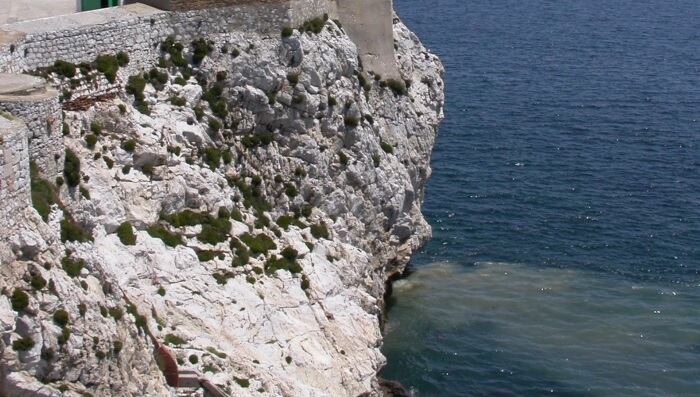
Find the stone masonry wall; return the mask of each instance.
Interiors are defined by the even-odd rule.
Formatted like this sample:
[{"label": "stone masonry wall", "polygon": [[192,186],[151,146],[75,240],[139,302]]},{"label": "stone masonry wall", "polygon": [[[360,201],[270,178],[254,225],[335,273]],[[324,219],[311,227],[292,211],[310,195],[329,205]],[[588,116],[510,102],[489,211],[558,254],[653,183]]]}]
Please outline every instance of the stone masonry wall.
[{"label": "stone masonry wall", "polygon": [[15,223],[19,221],[19,216],[25,207],[31,206],[29,166],[29,154],[27,137],[29,133],[25,125],[18,119],[11,120],[0,114],[0,235],[3,235],[4,231],[15,230]]},{"label": "stone masonry wall", "polygon": [[[169,35],[176,34],[182,41],[211,34],[237,30],[278,33],[284,26],[299,26],[306,20],[326,14],[334,17],[336,13],[335,0],[271,0],[262,2],[219,0],[201,0],[180,8],[186,11],[168,12],[162,11],[140,4],[92,12],[52,18],[49,26],[56,25],[56,30],[36,26],[37,22],[29,21],[3,26],[3,29],[13,31],[0,38],[0,73],[20,73],[51,65],[58,59],[74,63],[91,62],[100,54],[115,54],[122,51],[129,53],[131,62],[119,75],[126,76],[151,67],[156,63],[159,55],[154,49]],[[226,8],[215,8],[225,4]]]},{"label": "stone masonry wall", "polygon": [[62,137],[62,111],[57,91],[48,91],[39,95],[23,97],[0,97],[0,110],[7,112],[25,123],[28,129],[27,135],[29,148],[29,155],[31,160],[35,161],[41,173],[51,179],[63,172],[64,156],[64,149]]},{"label": "stone masonry wall", "polygon": [[[100,12],[114,13],[114,19],[105,14],[107,21],[102,20],[93,22],[92,13],[87,13],[72,15],[72,21],[77,23],[57,23],[57,30],[40,30],[33,27],[34,21],[5,25],[3,29],[15,29],[24,34],[15,36],[14,40],[6,40],[0,43],[0,72],[18,73],[52,65],[58,59],[64,60],[77,64],[83,62],[91,62],[100,54],[108,53],[115,54],[120,51],[129,53],[131,60],[129,67],[135,70],[154,63],[159,55],[153,49],[163,38],[172,33],[171,23],[168,12],[156,12],[143,15],[138,13],[130,14],[121,13],[108,9]],[[54,17],[56,21],[60,22],[63,17]],[[80,22],[82,17],[86,20],[84,24]]]}]

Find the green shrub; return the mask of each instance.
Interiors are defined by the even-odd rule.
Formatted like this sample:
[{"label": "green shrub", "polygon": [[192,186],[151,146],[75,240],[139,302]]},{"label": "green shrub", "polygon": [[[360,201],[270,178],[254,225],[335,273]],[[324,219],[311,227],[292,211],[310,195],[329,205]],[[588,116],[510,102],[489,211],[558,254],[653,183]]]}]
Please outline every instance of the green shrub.
[{"label": "green shrub", "polygon": [[172,95],[169,99],[169,100],[174,106],[178,106],[181,107],[186,105],[187,103],[186,99],[182,97],[180,97],[176,95]]},{"label": "green shrub", "polygon": [[217,220],[217,222],[210,224],[202,224],[202,231],[197,235],[197,239],[201,242],[214,245],[224,241],[228,238],[231,224],[228,220]]},{"label": "green shrub", "polygon": [[53,317],[53,321],[59,326],[63,328],[64,327],[68,324],[70,320],[68,312],[62,309],[59,309],[54,312]]},{"label": "green shrub", "polygon": [[199,360],[198,356],[194,354],[193,354],[189,356],[189,362],[192,364],[197,364]]},{"label": "green shrub", "polygon": [[226,285],[229,279],[234,277],[233,273],[226,271],[228,272],[219,272],[212,274],[212,275],[219,285]]},{"label": "green shrub", "polygon": [[287,76],[287,80],[293,85],[294,85],[298,84],[300,75],[297,73],[288,73]]},{"label": "green shrub", "polygon": [[162,216],[162,219],[166,221],[175,227],[192,226],[211,222],[214,219],[211,215],[203,213],[196,212],[191,210],[183,210],[182,212]]},{"label": "green shrub", "polygon": [[295,185],[288,183],[285,187],[285,193],[288,197],[292,198],[296,197],[299,193]]},{"label": "green shrub", "polygon": [[296,260],[298,257],[298,251],[294,249],[291,247],[285,247],[281,252],[282,257],[288,260]]},{"label": "green shrub", "polygon": [[31,337],[27,336],[19,339],[17,339],[12,342],[12,346],[13,350],[18,351],[23,351],[30,350],[35,344],[35,343]]},{"label": "green shrub", "polygon": [[222,254],[220,251],[206,250],[202,250],[196,252],[198,258],[200,262],[207,262],[212,260]]},{"label": "green shrub", "polygon": [[41,290],[46,286],[47,282],[40,273],[37,272],[37,273],[31,275],[30,285],[36,290]]},{"label": "green shrub", "polygon": [[325,223],[321,223],[317,224],[311,225],[310,231],[311,231],[312,236],[318,239],[322,238],[325,239],[330,239],[330,234],[328,229]]},{"label": "green shrub", "polygon": [[103,73],[105,77],[110,83],[114,83],[116,80],[116,75],[119,68],[119,63],[116,56],[111,55],[103,54],[96,57],[95,64],[96,68],[99,72]]},{"label": "green shrub", "polygon": [[232,261],[232,266],[236,267],[244,266],[249,263],[250,253],[247,247],[241,243],[241,241],[236,238],[232,238],[231,243],[230,241],[230,246],[235,255],[234,259]]},{"label": "green shrub", "polygon": [[73,78],[76,74],[76,66],[72,63],[62,60],[58,60],[54,62],[53,66],[50,71],[64,77],[69,78]]},{"label": "green shrub", "polygon": [[343,165],[347,165],[349,161],[349,159],[347,155],[342,151],[339,151],[338,154],[339,162]]},{"label": "green shrub", "polygon": [[61,238],[62,242],[72,241],[79,242],[84,242],[93,241],[92,236],[77,223],[70,219],[63,219],[60,223],[60,230]]},{"label": "green shrub", "polygon": [[380,165],[380,156],[376,154],[372,155],[373,164],[375,167],[379,167]]},{"label": "green shrub", "polygon": [[38,168],[35,162],[31,161],[30,164],[30,181],[32,204],[44,221],[48,221],[48,217],[51,205],[59,203],[58,195],[54,186],[49,182],[40,177]]},{"label": "green shrub", "polygon": [[201,106],[197,106],[193,108],[193,110],[195,114],[196,119],[199,121],[201,121],[205,114],[203,109]]},{"label": "green shrub", "polygon": [[165,288],[161,286],[160,285],[157,291],[158,295],[163,296],[165,296],[166,292]]},{"label": "green shrub", "polygon": [[353,127],[353,128],[358,127],[360,123],[360,119],[356,117],[350,116],[346,116],[344,119],[344,123],[346,126]]},{"label": "green shrub", "polygon": [[120,307],[116,306],[109,309],[109,315],[116,321],[118,321],[123,318],[124,310]]},{"label": "green shrub", "polygon": [[11,306],[14,311],[20,312],[27,308],[29,304],[29,295],[20,288],[15,288],[10,298]]},{"label": "green shrub", "polygon": [[174,81],[174,84],[181,85],[181,86],[185,86],[187,83],[187,81],[182,77],[176,77]]},{"label": "green shrub", "polygon": [[309,289],[310,287],[310,281],[306,275],[302,275],[301,282],[301,286],[300,284],[301,289],[305,291]]},{"label": "green shrub", "polygon": [[168,333],[170,334],[165,335],[164,339],[163,339],[166,344],[173,346],[180,346],[186,343],[186,341],[182,338],[173,334]]},{"label": "green shrub", "polygon": [[400,80],[393,79],[390,79],[386,80],[386,85],[397,95],[406,95],[408,91],[405,82],[404,82]]},{"label": "green shrub", "polygon": [[293,28],[287,26],[282,28],[281,35],[284,39],[285,38],[292,36],[293,32],[294,32]]},{"label": "green shrub", "polygon": [[61,260],[62,268],[70,277],[74,278],[79,276],[82,270],[85,265],[85,261],[82,259],[73,259],[67,256]]},{"label": "green shrub", "polygon": [[65,151],[64,174],[65,180],[70,187],[74,187],[79,185],[80,181],[80,160],[73,151],[67,148]]},{"label": "green shrub", "polygon": [[70,338],[71,334],[71,330],[67,327],[63,327],[61,333],[57,338],[57,343],[60,345],[65,345],[68,341]]},{"label": "green shrub", "polygon": [[380,140],[380,146],[385,153],[389,154],[393,154],[394,149],[392,145],[382,140],[381,142]]},{"label": "green shrub", "polygon": [[328,106],[331,107],[337,106],[338,103],[336,98],[332,96],[329,96],[328,99]]},{"label": "green shrub", "polygon": [[221,122],[214,118],[209,118],[208,123],[209,128],[214,132],[218,132],[222,127],[222,126]]},{"label": "green shrub", "polygon": [[366,91],[372,90],[371,89],[371,85],[367,79],[362,72],[355,72],[361,87]]},{"label": "green shrub", "polygon": [[208,165],[210,169],[215,170],[220,166],[221,162],[221,152],[218,148],[214,147],[208,147],[204,149],[204,162]]},{"label": "green shrub", "polygon": [[321,33],[326,21],[322,18],[313,18],[315,19],[308,20],[303,23],[302,30],[306,32],[318,34]]},{"label": "green shrub", "polygon": [[124,52],[119,52],[118,54],[117,52],[116,59],[117,61],[119,66],[123,67],[127,65],[129,65],[128,64],[130,60],[128,54]]},{"label": "green shrub", "polygon": [[276,223],[277,225],[285,230],[289,230],[288,229],[291,225],[295,225],[303,229],[307,226],[302,222],[297,219],[293,216],[286,215],[282,215],[277,219]]},{"label": "green shrub", "polygon": [[210,105],[213,114],[218,117],[222,119],[226,118],[228,115],[228,110],[226,101],[224,99],[220,99]]},{"label": "green shrub", "polygon": [[266,146],[270,144],[270,143],[274,141],[274,133],[270,132],[259,132],[247,135],[242,138],[241,142],[245,148],[253,148],[259,146]]},{"label": "green shrub", "polygon": [[301,215],[308,218],[310,216],[311,216],[313,208],[310,204],[304,204],[301,208],[301,212],[300,210]]},{"label": "green shrub", "polygon": [[125,91],[129,94],[134,95],[136,100],[141,102],[144,98],[143,93],[146,85],[146,81],[141,74],[136,75],[129,76]]},{"label": "green shrub", "polygon": [[250,381],[247,379],[242,378],[238,378],[234,377],[235,382],[240,386],[243,388],[248,388],[250,385]]},{"label": "green shrub", "polygon": [[294,274],[299,273],[303,270],[300,266],[295,259],[290,260],[284,257],[280,258],[274,255],[265,262],[265,272],[268,274],[272,274],[279,270],[287,270]]},{"label": "green shrub", "polygon": [[122,149],[130,153],[133,153],[136,147],[136,140],[134,139],[129,139],[124,141],[123,141],[120,146]]},{"label": "green shrub", "polygon": [[191,44],[193,48],[192,62],[196,65],[201,64],[202,60],[207,56],[213,51],[213,47],[206,41],[201,38],[192,42]]},{"label": "green shrub", "polygon": [[113,354],[118,355],[120,355],[119,354],[123,348],[123,343],[120,341],[114,341],[113,344]]},{"label": "green shrub", "polygon": [[83,186],[79,186],[79,191],[82,197],[88,200],[90,200],[90,194],[88,189]]},{"label": "green shrub", "polygon": [[145,115],[150,115],[151,113],[150,109],[148,104],[144,102],[139,102],[141,103],[136,103],[135,106],[136,110]]},{"label": "green shrub", "polygon": [[146,230],[152,237],[161,239],[166,246],[173,247],[184,244],[182,237],[178,234],[169,232],[167,229],[160,225],[153,225]]},{"label": "green shrub", "polygon": [[240,236],[240,240],[248,246],[253,254],[266,254],[269,250],[273,250],[277,248],[277,247],[273,240],[268,236],[264,234],[259,234],[253,237],[250,233],[246,233]]},{"label": "green shrub", "polygon": [[93,121],[92,123],[91,121],[90,129],[92,133],[96,135],[100,135],[102,132],[103,128],[101,124],[95,121]]},{"label": "green shrub", "polygon": [[122,243],[122,244],[130,246],[135,245],[137,238],[134,232],[133,228],[130,222],[124,221],[117,229],[117,235]]},{"label": "green shrub", "polygon": [[102,156],[103,161],[104,161],[108,168],[108,169],[112,169],[114,164],[114,160],[113,160],[109,157],[105,156]]},{"label": "green shrub", "polygon": [[125,175],[130,173],[132,166],[127,164],[123,167],[122,168],[122,173]]}]

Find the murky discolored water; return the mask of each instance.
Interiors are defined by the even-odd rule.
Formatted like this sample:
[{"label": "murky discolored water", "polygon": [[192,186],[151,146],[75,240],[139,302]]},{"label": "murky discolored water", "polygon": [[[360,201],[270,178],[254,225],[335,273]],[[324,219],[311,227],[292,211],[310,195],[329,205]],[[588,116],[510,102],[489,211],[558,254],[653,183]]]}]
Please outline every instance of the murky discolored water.
[{"label": "murky discolored water", "polygon": [[413,260],[414,274],[397,284],[384,349],[390,363],[382,374],[412,387],[418,396],[700,396],[700,8],[695,0],[604,0],[394,0],[400,16],[446,64],[446,117],[438,138],[424,209],[436,236]]}]

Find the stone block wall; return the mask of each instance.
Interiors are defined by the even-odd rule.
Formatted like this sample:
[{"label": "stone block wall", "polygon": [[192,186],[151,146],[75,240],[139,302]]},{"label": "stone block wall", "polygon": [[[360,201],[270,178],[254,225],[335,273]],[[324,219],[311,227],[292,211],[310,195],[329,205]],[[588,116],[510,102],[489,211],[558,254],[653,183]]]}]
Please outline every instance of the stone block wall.
[{"label": "stone block wall", "polygon": [[27,137],[29,133],[25,125],[18,119],[9,118],[0,114],[0,235],[9,230],[16,230],[16,226],[24,209],[31,205],[31,197],[29,167],[29,153]]},{"label": "stone block wall", "polygon": [[107,53],[112,54],[123,51],[130,55],[131,61],[128,67],[134,70],[150,67],[158,59],[158,52],[153,50],[164,38],[173,33],[172,23],[169,13],[157,10],[141,5],[118,8],[51,18],[44,20],[45,26],[40,26],[35,20],[2,26],[4,30],[14,30],[12,36],[0,41],[0,72],[11,73],[20,73],[51,65],[59,59],[78,64],[82,62],[92,62],[98,55]]},{"label": "stone block wall", "polygon": [[64,160],[64,147],[62,137],[62,110],[57,91],[48,90],[42,93],[29,96],[0,96],[0,110],[5,111],[20,120],[26,125],[29,156],[37,165],[41,173],[51,180],[63,172]]}]

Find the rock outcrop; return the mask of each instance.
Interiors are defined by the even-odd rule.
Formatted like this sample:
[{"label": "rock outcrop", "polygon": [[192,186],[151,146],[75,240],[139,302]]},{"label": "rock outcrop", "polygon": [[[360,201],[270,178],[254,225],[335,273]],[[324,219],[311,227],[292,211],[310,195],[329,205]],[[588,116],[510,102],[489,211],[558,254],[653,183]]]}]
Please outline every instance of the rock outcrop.
[{"label": "rock outcrop", "polygon": [[[65,111],[64,142],[68,151],[65,177],[48,181],[33,173],[33,199],[51,207],[24,209],[24,225],[2,244],[0,315],[1,390],[10,395],[45,396],[166,396],[184,392],[168,385],[154,357],[155,341],[169,345],[182,369],[196,369],[222,390],[234,396],[378,396],[377,372],[382,366],[380,319],[386,278],[402,269],[412,254],[431,234],[420,210],[436,131],[442,117],[443,91],[442,65],[397,18],[393,32],[402,80],[387,80],[362,68],[354,45],[339,25],[329,20],[319,33],[297,31],[284,38],[237,32],[206,36],[203,61],[193,56],[188,42],[182,52],[176,38],[153,51],[163,51],[162,67],[122,82],[126,88],[113,99],[97,101],[87,110]],[[181,67],[180,54],[193,66]]]}]

